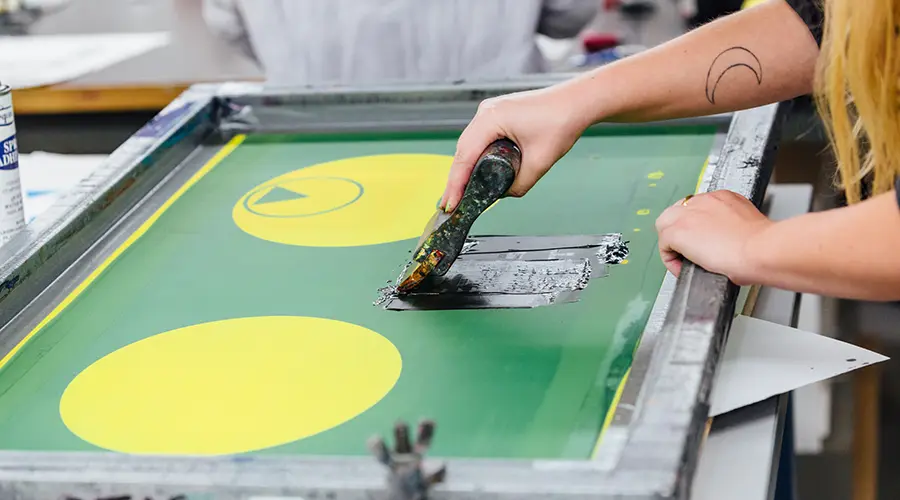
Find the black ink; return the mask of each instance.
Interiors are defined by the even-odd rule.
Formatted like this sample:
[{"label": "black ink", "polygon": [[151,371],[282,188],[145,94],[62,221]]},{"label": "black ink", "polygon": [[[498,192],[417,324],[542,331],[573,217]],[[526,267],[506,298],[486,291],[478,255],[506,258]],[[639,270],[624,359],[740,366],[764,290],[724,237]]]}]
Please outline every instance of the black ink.
[{"label": "black ink", "polygon": [[849,358],[845,361],[850,362],[855,362],[858,360],[855,358]]},{"label": "black ink", "polygon": [[715,104],[715,94],[719,83],[726,73],[734,68],[744,67],[752,71],[759,85],[762,81],[762,68],[761,63],[755,54],[748,49],[740,46],[736,46],[727,49],[720,53],[713,61],[709,69],[706,81],[706,95],[707,99],[711,104]]},{"label": "black ink", "polygon": [[756,157],[750,157],[752,158],[745,159],[742,164],[742,168],[759,168],[760,164],[760,158]]},{"label": "black ink", "polygon": [[601,278],[608,275],[608,266],[624,262],[628,255],[627,243],[619,233],[602,235],[514,236],[482,236],[467,238],[459,258],[444,276],[428,276],[412,291],[401,293],[391,286],[379,289],[374,305],[385,304],[385,309],[394,311],[431,310],[531,308],[577,301],[580,293],[593,278]]}]

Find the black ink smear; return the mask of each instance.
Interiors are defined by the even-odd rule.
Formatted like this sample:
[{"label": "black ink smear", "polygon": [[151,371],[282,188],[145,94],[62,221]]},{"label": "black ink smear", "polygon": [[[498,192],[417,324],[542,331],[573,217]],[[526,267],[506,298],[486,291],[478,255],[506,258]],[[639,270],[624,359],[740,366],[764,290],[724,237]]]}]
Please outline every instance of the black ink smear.
[{"label": "black ink smear", "polygon": [[[707,99],[711,104],[715,104],[715,93],[719,83],[726,73],[734,68],[745,67],[752,71],[759,85],[762,81],[762,68],[761,63],[755,54],[748,49],[740,46],[736,46],[725,50],[718,55],[713,61],[709,69],[706,81],[706,95]],[[755,65],[751,62],[734,62],[718,73],[715,78],[715,81],[711,86],[712,74],[718,60],[727,54],[733,54],[737,57],[743,58],[749,55],[755,61]]]},{"label": "black ink smear", "polygon": [[531,308],[578,301],[579,292],[586,288],[591,279],[609,275],[608,265],[621,264],[628,255],[628,248],[620,233],[601,235],[517,236],[481,236],[468,238],[459,258],[444,276],[427,276],[416,289],[402,294],[389,284],[379,290],[374,305],[385,304],[384,309],[396,311],[423,310]]}]

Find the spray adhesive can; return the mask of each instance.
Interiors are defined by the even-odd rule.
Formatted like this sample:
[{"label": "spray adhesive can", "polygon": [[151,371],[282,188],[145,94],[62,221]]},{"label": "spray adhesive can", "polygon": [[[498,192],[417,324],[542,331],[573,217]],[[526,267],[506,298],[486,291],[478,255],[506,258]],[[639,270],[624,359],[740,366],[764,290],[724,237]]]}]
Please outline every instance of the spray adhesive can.
[{"label": "spray adhesive can", "polygon": [[16,130],[12,102],[11,88],[7,85],[0,83],[0,245],[5,243],[25,227],[24,211],[18,159],[19,155],[16,138]]}]

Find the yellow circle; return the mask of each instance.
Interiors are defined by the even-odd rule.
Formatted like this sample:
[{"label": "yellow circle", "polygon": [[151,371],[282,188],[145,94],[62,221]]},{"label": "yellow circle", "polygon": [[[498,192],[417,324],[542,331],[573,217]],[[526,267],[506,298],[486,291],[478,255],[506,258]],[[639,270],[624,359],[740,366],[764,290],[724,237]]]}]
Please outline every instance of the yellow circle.
[{"label": "yellow circle", "polygon": [[637,215],[648,215],[650,212],[650,210],[648,209],[641,209],[636,212]]},{"label": "yellow circle", "polygon": [[400,376],[402,362],[399,352],[388,339],[366,328],[341,321],[311,317],[267,316],[224,320],[190,326],[155,335],[116,350],[89,366],[71,381],[61,397],[60,414],[65,425],[77,436],[101,448],[133,454],[218,455],[253,451],[305,438],[338,426],[371,408],[390,391]]},{"label": "yellow circle", "polygon": [[657,180],[662,179],[664,176],[664,172],[660,171],[656,171],[649,174],[647,176],[648,179]]},{"label": "yellow circle", "polygon": [[620,264],[625,265],[626,265],[630,262],[626,259],[625,259],[623,260],[622,260]]},{"label": "yellow circle", "polygon": [[425,225],[437,209],[437,204],[444,190],[452,161],[452,156],[425,154],[388,154],[344,159],[320,164],[289,172],[253,188],[236,203],[232,212],[233,220],[240,229],[255,237],[272,242],[299,246],[332,247],[364,246],[392,242],[419,237]]}]

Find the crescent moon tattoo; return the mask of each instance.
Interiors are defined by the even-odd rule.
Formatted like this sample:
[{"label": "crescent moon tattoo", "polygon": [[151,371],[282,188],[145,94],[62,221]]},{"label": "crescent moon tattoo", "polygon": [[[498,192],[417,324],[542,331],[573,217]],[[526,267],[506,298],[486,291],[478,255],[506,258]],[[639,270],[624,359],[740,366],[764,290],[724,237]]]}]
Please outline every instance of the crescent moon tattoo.
[{"label": "crescent moon tattoo", "polygon": [[759,85],[762,81],[762,68],[759,59],[749,50],[740,46],[736,46],[725,50],[718,55],[713,61],[709,69],[706,81],[706,97],[711,104],[715,104],[715,93],[720,82],[726,73],[735,68],[747,68],[753,73]]}]

